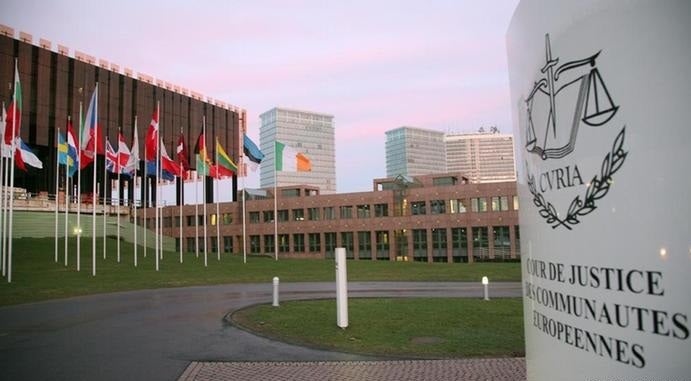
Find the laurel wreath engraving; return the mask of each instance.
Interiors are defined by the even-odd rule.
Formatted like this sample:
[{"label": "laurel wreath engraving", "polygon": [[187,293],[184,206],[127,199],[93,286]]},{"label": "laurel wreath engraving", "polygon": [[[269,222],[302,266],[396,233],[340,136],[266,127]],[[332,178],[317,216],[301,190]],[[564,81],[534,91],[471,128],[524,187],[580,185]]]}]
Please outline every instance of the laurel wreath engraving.
[{"label": "laurel wreath engraving", "polygon": [[533,196],[533,202],[539,209],[539,213],[542,218],[555,229],[560,226],[563,226],[569,230],[572,230],[572,226],[580,223],[579,217],[589,214],[597,208],[596,201],[604,197],[609,191],[613,180],[612,176],[620,169],[628,154],[623,148],[625,137],[625,130],[626,126],[624,126],[615,139],[613,143],[611,152],[607,153],[602,162],[600,176],[596,175],[591,179],[585,193],[583,201],[580,195],[576,196],[572,201],[570,205],[565,218],[561,219],[557,211],[551,202],[546,201],[543,195],[536,187],[534,175],[528,175],[528,184],[530,191]]}]

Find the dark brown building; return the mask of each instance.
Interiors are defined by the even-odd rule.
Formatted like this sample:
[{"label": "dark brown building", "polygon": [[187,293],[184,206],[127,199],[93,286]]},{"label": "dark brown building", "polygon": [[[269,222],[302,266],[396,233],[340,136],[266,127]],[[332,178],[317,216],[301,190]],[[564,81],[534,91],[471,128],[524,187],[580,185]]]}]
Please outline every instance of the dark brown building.
[{"label": "dark brown building", "polygon": [[[336,247],[345,247],[350,258],[359,259],[398,260],[440,262],[459,262],[516,259],[520,257],[516,182],[472,184],[459,174],[439,174],[433,175],[374,180],[373,192],[320,195],[317,188],[304,186],[278,188],[277,208],[278,228],[278,252],[281,257],[331,258]],[[275,245],[273,189],[260,191],[254,191],[247,195],[245,216],[246,220],[247,254],[274,256]],[[220,203],[220,213],[217,217],[215,204],[207,205],[208,252],[216,252],[216,224],[220,223],[221,247],[225,253],[243,253],[243,213],[242,202]],[[185,205],[182,212],[183,249],[188,252],[196,252],[195,206]],[[179,238],[180,209],[176,207],[163,208],[163,234]],[[201,205],[197,215],[200,251],[203,247],[202,228],[204,217]],[[150,218],[148,226],[153,227],[154,221]],[[150,209],[148,215],[153,216],[154,210]]]},{"label": "dark brown building", "polygon": [[[160,102],[160,134],[172,155],[180,133],[184,134],[191,156],[198,136],[202,129],[202,119],[206,116],[207,136],[217,137],[229,155],[237,162],[242,150],[242,130],[245,124],[245,110],[207,98],[195,92],[141,73],[136,74],[131,70],[77,51],[72,58],[68,48],[58,44],[56,52],[50,42],[41,38],[36,46],[32,36],[23,32],[15,39],[15,31],[8,27],[0,25],[0,99],[8,108],[11,98],[15,64],[17,60],[23,98],[21,138],[32,147],[45,166],[42,170],[29,169],[28,173],[16,171],[15,186],[24,188],[31,193],[47,192],[55,195],[55,176],[65,176],[55,173],[57,127],[64,133],[68,116],[72,116],[74,128],[78,128],[77,122],[81,102],[85,112],[97,81],[99,86],[98,123],[104,133],[116,147],[118,129],[122,128],[128,144],[132,142],[135,117],[138,117],[139,143],[143,144],[145,135],[157,102]],[[83,170],[81,178],[83,193],[91,192],[94,165]],[[97,170],[100,194],[104,194],[103,184],[104,158],[99,156]],[[208,181],[207,199],[212,200],[213,181]],[[134,186],[130,185],[128,199],[133,200]],[[105,187],[106,197],[110,197],[110,187]],[[215,146],[208,143],[211,157]],[[143,159],[143,146],[139,154]]]}]

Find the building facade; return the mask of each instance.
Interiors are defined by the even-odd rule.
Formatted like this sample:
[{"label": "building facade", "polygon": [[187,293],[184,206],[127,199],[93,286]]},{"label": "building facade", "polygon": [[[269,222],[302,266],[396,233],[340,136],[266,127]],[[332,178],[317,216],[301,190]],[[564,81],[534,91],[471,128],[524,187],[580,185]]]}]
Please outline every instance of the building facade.
[{"label": "building facade", "polygon": [[[191,155],[202,128],[202,119],[206,118],[207,144],[211,158],[215,154],[213,141],[216,137],[236,163],[242,156],[242,130],[245,125],[246,114],[244,110],[178,86],[120,66],[77,51],[71,57],[69,48],[58,44],[55,52],[51,42],[44,39],[35,44],[32,35],[22,32],[15,39],[15,30],[0,24],[0,84],[13,83],[16,58],[22,89],[23,103],[20,136],[35,152],[43,162],[43,170],[29,168],[29,172],[15,171],[15,186],[33,193],[59,194],[64,191],[64,170],[56,171],[57,129],[64,133],[67,119],[70,115],[77,130],[80,104],[85,111],[98,82],[98,123],[103,134],[117,147],[117,133],[121,127],[128,144],[132,142],[135,120],[137,120],[139,141],[142,145],[157,102],[160,105],[159,133],[169,152],[174,152],[180,133],[184,134]],[[111,186],[104,186],[104,157],[99,155],[95,165],[86,168],[81,172],[82,192],[91,192],[95,167],[100,194],[110,198]],[[12,90],[5,85],[0,93],[0,100],[9,106]],[[134,200],[132,180],[124,180],[121,186],[129,192],[127,199]],[[150,186],[140,188],[155,200],[155,181],[149,180]],[[210,201],[213,196],[213,182],[209,178],[206,197]],[[55,176],[60,176],[59,189],[55,189]],[[143,146],[139,146],[140,155],[143,159]],[[106,174],[112,180],[118,176]],[[141,164],[139,173],[144,172]],[[142,194],[139,199],[147,199]]]},{"label": "building facade", "polygon": [[446,155],[444,143],[444,136],[442,132],[411,127],[401,127],[386,132],[385,150],[386,154],[386,177],[395,177],[400,175],[409,176],[415,176],[436,173],[443,173],[447,171],[446,162]]},{"label": "building facade", "polygon": [[[315,186],[290,186],[277,189],[277,213],[274,217],[273,188],[262,191],[261,195],[248,194],[245,211],[239,202],[221,203],[218,216],[211,206],[207,215],[195,215],[195,206],[183,206],[182,241],[179,236],[180,211],[177,207],[163,208],[164,234],[175,238],[187,253],[195,253],[195,223],[203,224],[205,217],[209,234],[207,241],[208,252],[217,251],[216,224],[220,222],[221,250],[226,253],[243,253],[243,211],[246,223],[247,254],[273,256],[276,244],[280,258],[332,258],[336,247],[345,247],[349,258],[353,259],[440,262],[466,262],[516,259],[520,257],[520,234],[518,226],[518,203],[515,182],[484,184],[471,183],[459,174],[451,173],[413,177],[405,176],[373,180],[373,191],[342,194],[321,194]],[[278,218],[278,242],[274,237],[274,218]],[[204,240],[200,237],[200,251]]]},{"label": "building facade", "polygon": [[[274,108],[260,115],[261,120],[260,135],[260,148],[265,155],[260,165],[260,186],[264,188],[289,186],[305,184],[319,188],[322,194],[336,193],[335,136],[334,124],[332,115],[282,108]],[[312,168],[310,172],[275,172],[275,141],[279,141],[303,153],[311,160]]]},{"label": "building facade", "polygon": [[444,136],[444,140],[446,148],[446,163],[449,171],[461,172],[473,182],[493,182],[516,181],[513,138],[512,134],[503,134],[496,131],[485,133],[457,134],[448,134]]}]

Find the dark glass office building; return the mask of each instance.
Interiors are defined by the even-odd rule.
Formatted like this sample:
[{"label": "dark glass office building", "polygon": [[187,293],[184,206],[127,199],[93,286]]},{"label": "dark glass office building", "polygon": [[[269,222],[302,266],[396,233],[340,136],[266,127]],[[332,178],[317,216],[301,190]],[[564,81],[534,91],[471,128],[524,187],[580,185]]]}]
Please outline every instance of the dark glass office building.
[{"label": "dark glass office building", "polygon": [[[140,158],[144,156],[143,148],[144,138],[157,103],[160,104],[160,134],[168,152],[173,158],[180,133],[184,135],[188,148],[190,163],[194,163],[194,147],[202,128],[202,119],[206,117],[207,144],[209,155],[213,158],[215,146],[212,142],[217,138],[228,154],[237,162],[242,151],[242,133],[245,123],[245,111],[173,84],[131,70],[77,51],[71,56],[68,48],[60,45],[54,48],[50,41],[41,39],[36,43],[31,35],[0,25],[0,100],[8,107],[11,100],[15,63],[17,59],[23,98],[21,137],[43,162],[43,170],[28,168],[28,173],[15,169],[15,186],[34,194],[47,193],[52,196],[65,190],[55,188],[55,176],[64,176],[63,168],[56,174],[56,132],[58,128],[64,133],[68,116],[72,117],[74,128],[78,128],[78,117],[81,103],[85,112],[97,82],[99,86],[98,122],[103,132],[117,150],[117,131],[122,127],[128,146],[132,143],[134,122],[137,117]],[[95,166],[91,165],[81,172],[82,194],[91,192]],[[100,194],[110,198],[110,186],[103,185],[104,157],[99,156],[96,168]],[[208,181],[206,200],[211,200],[213,193],[213,181]],[[128,183],[129,197],[132,201],[135,187]],[[232,191],[234,200],[237,189],[223,191]],[[156,185],[152,180],[149,190]]]}]

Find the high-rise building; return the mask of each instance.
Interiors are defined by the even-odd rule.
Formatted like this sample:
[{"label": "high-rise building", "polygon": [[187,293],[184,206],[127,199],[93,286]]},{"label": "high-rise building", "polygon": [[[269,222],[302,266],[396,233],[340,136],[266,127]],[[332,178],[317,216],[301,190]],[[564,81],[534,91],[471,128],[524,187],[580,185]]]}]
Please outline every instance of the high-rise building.
[{"label": "high-rise building", "polygon": [[446,154],[444,144],[444,132],[411,127],[400,127],[386,132],[386,141],[385,145],[386,155],[386,169],[387,177],[395,177],[399,175],[412,176],[446,172]]},{"label": "high-rise building", "polygon": [[459,172],[469,178],[471,182],[493,182],[512,181],[516,180],[513,140],[512,135],[499,133],[495,128],[493,132],[485,133],[455,134],[447,134],[444,138],[446,149],[446,164],[449,172]]},{"label": "high-rise building", "polygon": [[[260,184],[262,188],[268,188],[276,185],[280,187],[292,185],[311,185],[319,188],[322,194],[336,193],[335,146],[335,133],[332,115],[282,108],[273,108],[260,115],[261,120],[260,135],[260,149],[266,155],[260,166]],[[306,155],[311,160],[312,168],[311,172],[295,172],[275,171],[275,140],[285,144]]]}]

